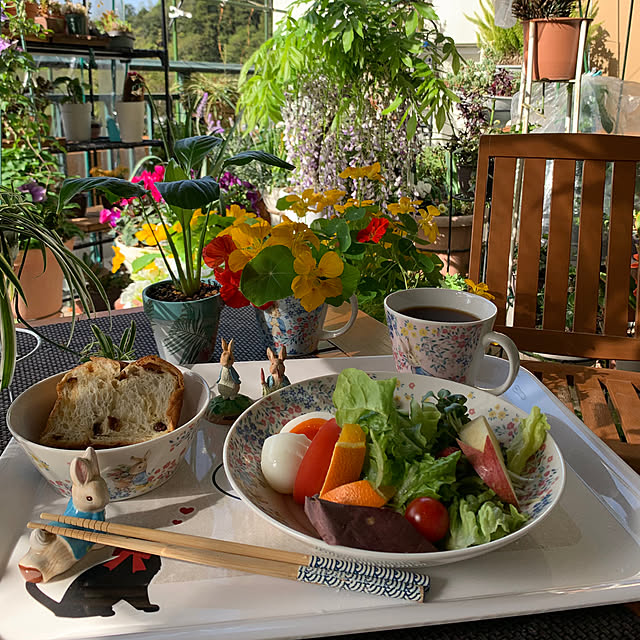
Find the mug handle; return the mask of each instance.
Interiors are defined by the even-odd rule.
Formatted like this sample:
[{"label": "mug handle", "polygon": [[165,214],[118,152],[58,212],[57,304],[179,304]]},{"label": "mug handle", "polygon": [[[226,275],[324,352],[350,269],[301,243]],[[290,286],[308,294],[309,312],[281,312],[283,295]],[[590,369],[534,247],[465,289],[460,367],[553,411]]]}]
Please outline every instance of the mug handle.
[{"label": "mug handle", "polygon": [[22,328],[16,328],[16,332],[26,333],[33,337],[36,341],[35,346],[27,353],[20,356],[16,358],[16,362],[20,361],[27,358],[35,353],[40,347],[42,343],[42,339],[38,334],[31,330]]},{"label": "mug handle", "polygon": [[477,387],[480,389],[495,395],[501,395],[509,388],[514,381],[518,373],[520,365],[519,354],[517,347],[509,337],[501,333],[490,331],[485,334],[482,338],[482,345],[483,351],[488,347],[490,343],[497,343],[503,348],[507,355],[509,363],[509,371],[506,381],[501,385],[495,388],[487,388]]},{"label": "mug handle", "polygon": [[357,316],[358,308],[357,296],[355,294],[350,297],[351,310],[351,314],[346,324],[337,330],[331,331],[323,330],[319,337],[319,340],[324,340],[337,337],[345,333],[351,328],[354,323]]}]

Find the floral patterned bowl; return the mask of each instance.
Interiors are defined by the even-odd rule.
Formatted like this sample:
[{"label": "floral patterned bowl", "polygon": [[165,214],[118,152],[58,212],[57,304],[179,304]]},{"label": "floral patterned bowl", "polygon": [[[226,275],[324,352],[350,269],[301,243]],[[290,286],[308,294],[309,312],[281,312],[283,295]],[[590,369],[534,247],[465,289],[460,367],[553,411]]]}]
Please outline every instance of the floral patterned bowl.
[{"label": "floral patterned bowl", "polygon": [[[178,429],[145,442],[121,447],[96,450],[102,476],[107,484],[111,501],[123,500],[144,494],[164,484],[174,473],[178,464],[184,456],[197,429],[198,424],[207,407],[210,393],[206,381],[199,375],[182,368],[185,390]],[[37,441],[56,399],[56,386],[64,372],[38,382],[15,399],[7,413],[7,424],[11,433],[22,447],[36,468],[51,485],[65,496],[71,496],[71,483],[69,469],[71,461],[83,452],[76,449],[62,449],[39,445]]]},{"label": "floral patterned bowl", "polygon": [[[281,495],[270,488],[261,472],[260,463],[262,444],[267,437],[278,432],[287,421],[305,412],[325,410],[333,411],[332,396],[338,375],[329,375],[293,384],[260,400],[241,415],[229,432],[224,445],[224,465],[228,479],[241,499],[259,515],[278,528],[296,538],[313,546],[319,553],[392,566],[430,566],[455,562],[478,556],[499,548],[525,535],[541,523],[559,501],[565,482],[564,462],[558,447],[549,435],[540,451],[529,461],[523,473],[529,480],[526,484],[526,490],[518,493],[522,510],[529,518],[528,522],[518,530],[498,540],[465,549],[427,553],[386,553],[329,545],[320,539],[301,508],[290,496]],[[490,394],[459,383],[421,375],[381,372],[368,374],[377,379],[397,377],[396,400],[402,408],[407,408],[410,398],[422,399],[428,391],[436,392],[443,388],[466,396],[471,417],[485,415],[501,444],[508,444],[515,435],[518,422],[527,415],[522,410]]]}]

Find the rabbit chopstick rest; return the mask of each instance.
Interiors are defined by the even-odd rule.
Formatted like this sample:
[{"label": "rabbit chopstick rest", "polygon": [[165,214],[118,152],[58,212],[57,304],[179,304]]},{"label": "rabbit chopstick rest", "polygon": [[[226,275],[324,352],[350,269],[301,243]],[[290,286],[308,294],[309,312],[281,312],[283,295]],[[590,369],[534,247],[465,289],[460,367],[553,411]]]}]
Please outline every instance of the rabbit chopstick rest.
[{"label": "rabbit chopstick rest", "polygon": [[233,352],[234,338],[227,343],[225,339],[221,339],[222,352],[220,360],[221,369],[217,382],[217,390],[219,395],[212,397],[207,410],[206,417],[211,422],[226,425],[232,424],[238,416],[250,406],[254,401],[247,396],[239,393],[241,381],[239,375],[233,366],[235,361]]},{"label": "rabbit chopstick rest", "polygon": [[[27,582],[45,582],[69,569],[89,551],[92,543],[56,535],[40,530],[34,530],[30,537],[30,550],[19,562],[19,569]],[[101,476],[96,453],[90,446],[82,456],[73,459],[70,466],[70,475],[72,482],[71,497],[63,514],[89,519],[105,521],[105,508],[109,501],[109,495],[106,483]]]}]

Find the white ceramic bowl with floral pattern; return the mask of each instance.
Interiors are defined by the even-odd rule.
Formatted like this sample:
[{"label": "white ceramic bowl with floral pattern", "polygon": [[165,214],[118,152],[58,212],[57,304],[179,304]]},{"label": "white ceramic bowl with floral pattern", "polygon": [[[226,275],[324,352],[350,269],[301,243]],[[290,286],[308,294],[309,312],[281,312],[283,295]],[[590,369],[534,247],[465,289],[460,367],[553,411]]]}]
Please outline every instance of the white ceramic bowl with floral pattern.
[{"label": "white ceramic bowl with floral pattern", "polygon": [[[307,518],[302,508],[293,501],[292,497],[279,494],[269,487],[261,471],[260,464],[262,444],[267,437],[278,432],[287,421],[306,412],[315,411],[335,411],[331,400],[338,375],[329,375],[293,384],[260,400],[241,415],[229,432],[224,445],[224,465],[228,479],[241,499],[258,514],[279,529],[312,546],[322,554],[337,556],[391,566],[431,566],[456,562],[484,554],[508,544],[525,535],[541,523],[559,501],[565,482],[564,460],[550,434],[540,451],[529,461],[523,473],[528,479],[525,492],[518,492],[521,510],[530,518],[520,529],[498,540],[465,549],[427,553],[385,553],[330,545],[321,540]],[[444,388],[467,397],[467,406],[471,417],[485,415],[501,444],[508,444],[516,434],[517,425],[526,413],[501,399],[463,384],[432,377],[413,374],[371,373],[370,376],[378,379],[397,377],[396,399],[400,407],[406,408],[412,396],[421,401],[428,391],[436,392]]]},{"label": "white ceramic bowl with floral pattern", "polygon": [[[179,427],[172,431],[148,441],[132,445],[96,450],[102,477],[107,483],[111,501],[123,500],[144,494],[162,485],[172,476],[187,450],[208,404],[210,392],[206,381],[199,375],[181,367],[184,377],[185,389]],[[56,400],[56,385],[65,372],[43,379],[25,391],[14,400],[7,413],[7,424],[11,433],[22,447],[36,468],[51,485],[65,496],[71,496],[71,483],[69,469],[72,459],[81,454],[81,450],[55,448],[37,444],[38,439]]]}]

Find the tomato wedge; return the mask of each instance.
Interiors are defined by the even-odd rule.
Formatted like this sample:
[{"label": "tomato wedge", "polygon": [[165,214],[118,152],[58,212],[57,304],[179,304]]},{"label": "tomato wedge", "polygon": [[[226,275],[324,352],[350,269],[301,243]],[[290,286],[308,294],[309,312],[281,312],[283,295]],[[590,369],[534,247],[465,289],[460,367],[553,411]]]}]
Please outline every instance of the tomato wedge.
[{"label": "tomato wedge", "polygon": [[328,421],[324,418],[310,418],[302,422],[293,427],[289,432],[293,433],[305,435],[309,440],[313,440],[322,426]]},{"label": "tomato wedge", "polygon": [[303,458],[295,479],[293,497],[296,503],[303,505],[306,496],[310,497],[319,493],[329,468],[335,445],[341,435],[341,428],[334,418],[327,421],[321,426]]}]

